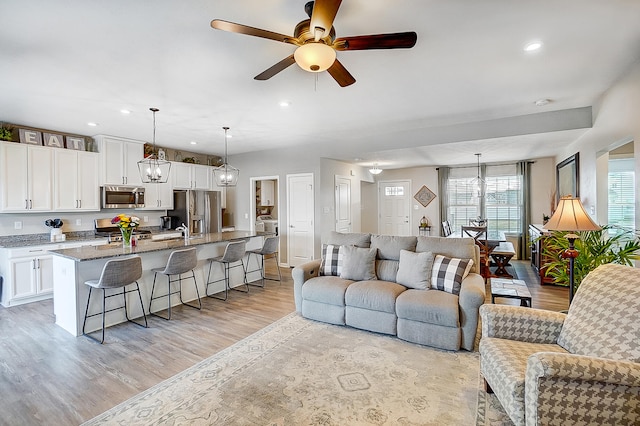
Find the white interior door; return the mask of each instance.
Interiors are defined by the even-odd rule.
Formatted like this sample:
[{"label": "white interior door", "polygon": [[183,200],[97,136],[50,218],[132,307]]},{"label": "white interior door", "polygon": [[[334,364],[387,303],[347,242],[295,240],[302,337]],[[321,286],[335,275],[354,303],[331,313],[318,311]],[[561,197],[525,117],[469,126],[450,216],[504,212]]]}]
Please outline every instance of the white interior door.
[{"label": "white interior door", "polygon": [[352,232],[351,207],[351,181],[349,178],[335,175],[335,208],[336,220],[335,229],[336,231],[345,233]]},{"label": "white interior door", "polygon": [[411,181],[379,181],[378,208],[379,213],[378,230],[380,234],[390,235],[407,236],[411,235],[410,223],[411,221],[410,215],[411,199],[410,195]]},{"label": "white interior door", "polygon": [[314,259],[314,203],[313,174],[308,174],[301,174],[287,175],[287,214],[289,227],[287,235],[288,261],[290,267],[294,267]]}]

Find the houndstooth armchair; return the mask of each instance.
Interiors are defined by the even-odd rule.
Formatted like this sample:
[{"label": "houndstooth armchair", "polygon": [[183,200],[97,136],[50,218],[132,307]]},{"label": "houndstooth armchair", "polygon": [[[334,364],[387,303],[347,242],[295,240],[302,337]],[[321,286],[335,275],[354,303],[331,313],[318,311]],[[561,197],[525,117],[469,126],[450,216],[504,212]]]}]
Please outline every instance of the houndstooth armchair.
[{"label": "houndstooth armchair", "polygon": [[480,342],[481,368],[488,391],[494,393],[515,425],[544,425],[593,424],[640,425],[640,269],[620,265],[606,264],[592,271],[582,282],[567,314],[505,305],[481,305],[482,337]]}]

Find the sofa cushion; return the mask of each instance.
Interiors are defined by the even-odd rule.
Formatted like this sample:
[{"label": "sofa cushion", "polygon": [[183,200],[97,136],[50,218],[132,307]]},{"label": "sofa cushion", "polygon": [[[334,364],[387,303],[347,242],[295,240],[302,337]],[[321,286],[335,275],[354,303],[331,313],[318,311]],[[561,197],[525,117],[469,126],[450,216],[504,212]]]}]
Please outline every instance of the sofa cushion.
[{"label": "sofa cushion", "polygon": [[415,251],[417,238],[414,236],[400,236],[378,235],[371,235],[371,248],[374,248],[378,249],[378,259],[399,260],[400,258],[400,250]]},{"label": "sofa cushion", "polygon": [[445,292],[437,290],[421,290],[409,289],[398,296],[396,302],[396,313],[399,318],[450,327],[460,327],[459,315],[458,296]]},{"label": "sofa cushion", "polygon": [[395,260],[382,260],[376,259],[376,275],[379,280],[394,282],[396,282],[396,278],[399,267],[399,261]]},{"label": "sofa cushion", "polygon": [[377,280],[375,281],[365,281],[355,282],[348,287],[345,296],[345,305],[350,306],[377,311],[392,313],[396,311],[395,307],[396,299],[400,294],[406,290],[405,286],[390,282]]},{"label": "sofa cushion", "polygon": [[[452,238],[425,236],[417,236],[416,252],[431,252],[445,256],[466,259],[475,259],[476,253],[476,246],[472,238]],[[478,265],[474,264],[472,267],[471,272],[479,273]]]},{"label": "sofa cushion", "polygon": [[360,281],[365,280],[375,280],[376,278],[375,264],[376,250],[368,248],[360,248],[353,246],[343,246],[342,250],[343,254],[343,261],[342,270],[340,274],[341,278]]},{"label": "sofa cushion", "polygon": [[468,259],[451,258],[440,255],[436,255],[434,260],[431,279],[431,288],[441,290],[458,295],[463,280],[469,273],[474,260]]},{"label": "sofa cushion", "polygon": [[430,285],[431,276],[434,259],[434,256],[432,252],[417,253],[401,249],[400,253],[399,268],[397,273],[396,282],[410,288],[417,289],[428,289]]},{"label": "sofa cushion", "polygon": [[343,250],[342,246],[327,244],[322,245],[322,258],[319,271],[319,275],[334,276],[340,276],[342,270],[343,260]]},{"label": "sofa cushion", "polygon": [[326,242],[327,244],[340,245],[350,246],[352,245],[358,247],[369,248],[371,240],[371,234],[365,233],[340,233],[332,230],[328,237]]},{"label": "sofa cushion", "polygon": [[315,277],[308,280],[302,287],[302,299],[334,305],[341,306],[345,306],[345,294],[346,290],[354,281],[343,279],[339,277],[329,276],[324,276],[322,277]]}]

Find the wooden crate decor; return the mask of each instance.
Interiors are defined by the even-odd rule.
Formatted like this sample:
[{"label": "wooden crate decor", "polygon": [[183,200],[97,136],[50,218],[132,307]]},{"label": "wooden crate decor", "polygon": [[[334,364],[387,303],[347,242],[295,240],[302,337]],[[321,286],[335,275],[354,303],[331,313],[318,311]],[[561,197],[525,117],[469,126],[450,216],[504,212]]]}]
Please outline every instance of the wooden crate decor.
[{"label": "wooden crate decor", "polygon": [[64,138],[62,134],[43,132],[43,140],[44,146],[51,147],[60,148],[64,148]]},{"label": "wooden crate decor", "polygon": [[23,143],[37,145],[42,145],[42,134],[41,132],[29,129],[25,129],[19,128],[19,135],[20,143]]},{"label": "wooden crate decor", "polygon": [[66,141],[66,148],[74,150],[85,151],[86,147],[85,145],[85,141],[84,137],[72,136],[67,136],[65,137]]}]

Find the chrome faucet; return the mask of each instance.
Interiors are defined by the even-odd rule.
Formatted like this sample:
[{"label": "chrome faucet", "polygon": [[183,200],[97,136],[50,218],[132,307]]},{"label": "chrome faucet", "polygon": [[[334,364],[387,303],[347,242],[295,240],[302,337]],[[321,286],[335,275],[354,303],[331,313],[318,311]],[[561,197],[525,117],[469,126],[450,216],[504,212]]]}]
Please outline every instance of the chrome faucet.
[{"label": "chrome faucet", "polygon": [[176,230],[177,231],[182,231],[184,236],[185,240],[188,240],[189,238],[189,228],[183,223],[182,222],[182,226],[177,227]]}]

